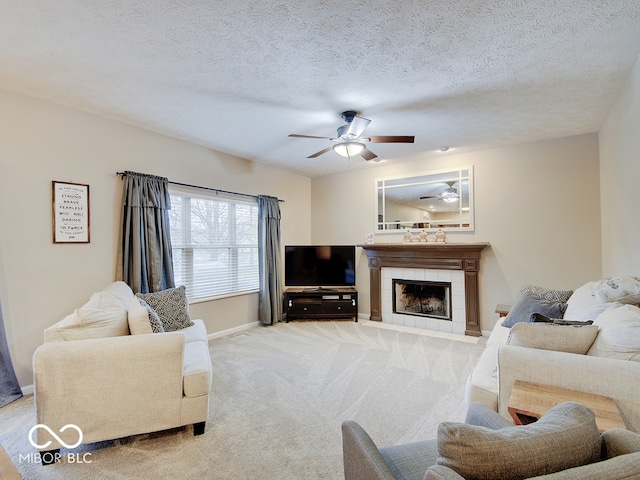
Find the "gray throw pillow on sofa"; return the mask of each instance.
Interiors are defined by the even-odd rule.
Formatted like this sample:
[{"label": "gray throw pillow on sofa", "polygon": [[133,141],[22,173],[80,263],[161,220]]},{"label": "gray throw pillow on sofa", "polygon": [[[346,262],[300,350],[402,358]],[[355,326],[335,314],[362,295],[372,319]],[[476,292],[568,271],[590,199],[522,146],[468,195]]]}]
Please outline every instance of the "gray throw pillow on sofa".
[{"label": "gray throw pillow on sofa", "polygon": [[188,311],[188,301],[186,295],[186,289],[183,285],[179,287],[167,289],[162,291],[144,294],[136,293],[136,297],[145,301],[157,314],[165,331],[167,332],[179,330],[194,325],[190,318]]},{"label": "gray throw pillow on sofa", "polygon": [[592,463],[599,460],[601,451],[601,440],[593,412],[584,405],[573,402],[564,402],[552,408],[537,422],[524,426],[516,426],[493,430],[485,427],[449,422],[442,423],[438,426],[437,439],[439,456],[436,461],[436,465],[443,465],[455,471],[467,480],[502,479],[523,479],[552,473]]},{"label": "gray throw pillow on sofa", "polygon": [[526,285],[520,288],[516,296],[518,298],[524,295],[528,295],[547,300],[566,303],[573,293],[573,290],[563,290],[549,289],[533,285]]},{"label": "gray throw pillow on sofa", "polygon": [[502,323],[503,326],[510,328],[518,322],[530,322],[532,314],[537,313],[553,318],[562,318],[567,307],[566,303],[547,300],[535,296],[527,295],[523,295],[517,299]]}]

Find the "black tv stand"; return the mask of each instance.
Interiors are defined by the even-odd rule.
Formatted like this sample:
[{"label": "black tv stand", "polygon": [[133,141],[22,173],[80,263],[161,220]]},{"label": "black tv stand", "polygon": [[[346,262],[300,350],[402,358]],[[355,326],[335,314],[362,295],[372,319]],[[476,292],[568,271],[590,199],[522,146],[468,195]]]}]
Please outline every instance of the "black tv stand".
[{"label": "black tv stand", "polygon": [[356,322],[358,313],[357,300],[358,293],[354,287],[336,287],[332,288],[320,287],[309,288],[301,287],[293,287],[286,290],[284,296],[284,315],[287,322],[297,319],[333,319],[354,318]]}]

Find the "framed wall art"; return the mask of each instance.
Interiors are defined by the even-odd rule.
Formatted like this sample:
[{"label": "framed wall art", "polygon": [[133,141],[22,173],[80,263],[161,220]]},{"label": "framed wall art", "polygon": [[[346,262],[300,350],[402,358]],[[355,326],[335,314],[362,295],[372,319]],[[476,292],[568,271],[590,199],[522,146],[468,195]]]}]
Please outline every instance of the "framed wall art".
[{"label": "framed wall art", "polygon": [[90,206],[89,185],[65,182],[53,181],[52,186],[53,232],[53,243],[90,243]]}]

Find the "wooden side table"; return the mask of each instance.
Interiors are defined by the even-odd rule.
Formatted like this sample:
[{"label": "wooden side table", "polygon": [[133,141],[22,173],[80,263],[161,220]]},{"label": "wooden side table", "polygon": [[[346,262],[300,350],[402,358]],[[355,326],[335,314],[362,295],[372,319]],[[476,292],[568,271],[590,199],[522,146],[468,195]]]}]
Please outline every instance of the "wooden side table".
[{"label": "wooden side table", "polygon": [[495,312],[498,313],[500,318],[505,317],[509,312],[511,308],[511,305],[499,304],[496,307]]},{"label": "wooden side table", "polygon": [[534,383],[516,380],[509,401],[508,410],[516,425],[524,425],[534,422],[555,405],[567,401],[574,401],[585,405],[593,411],[600,433],[612,428],[626,428],[618,408],[613,399],[605,396]]}]

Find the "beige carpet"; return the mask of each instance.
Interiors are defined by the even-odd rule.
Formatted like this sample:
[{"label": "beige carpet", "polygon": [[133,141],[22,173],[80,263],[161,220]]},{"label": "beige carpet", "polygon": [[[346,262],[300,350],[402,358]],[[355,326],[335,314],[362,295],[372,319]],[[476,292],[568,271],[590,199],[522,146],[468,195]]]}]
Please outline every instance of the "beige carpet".
[{"label": "beige carpet", "polygon": [[81,479],[181,478],[290,480],[307,479],[343,479],[340,425],[344,419],[354,419],[364,426],[379,446],[433,438],[440,420],[463,420],[465,410],[463,395],[466,377],[484,347],[484,342],[475,343],[381,328],[370,322],[295,322],[268,327],[257,327],[240,334],[210,341],[214,373],[209,420],[204,436],[194,437],[190,427],[79,447],[73,451],[91,463],[60,463],[45,467],[30,461],[27,455],[34,452],[28,441],[28,431],[35,423],[32,395],[22,398],[0,409],[0,442],[25,479]]}]

